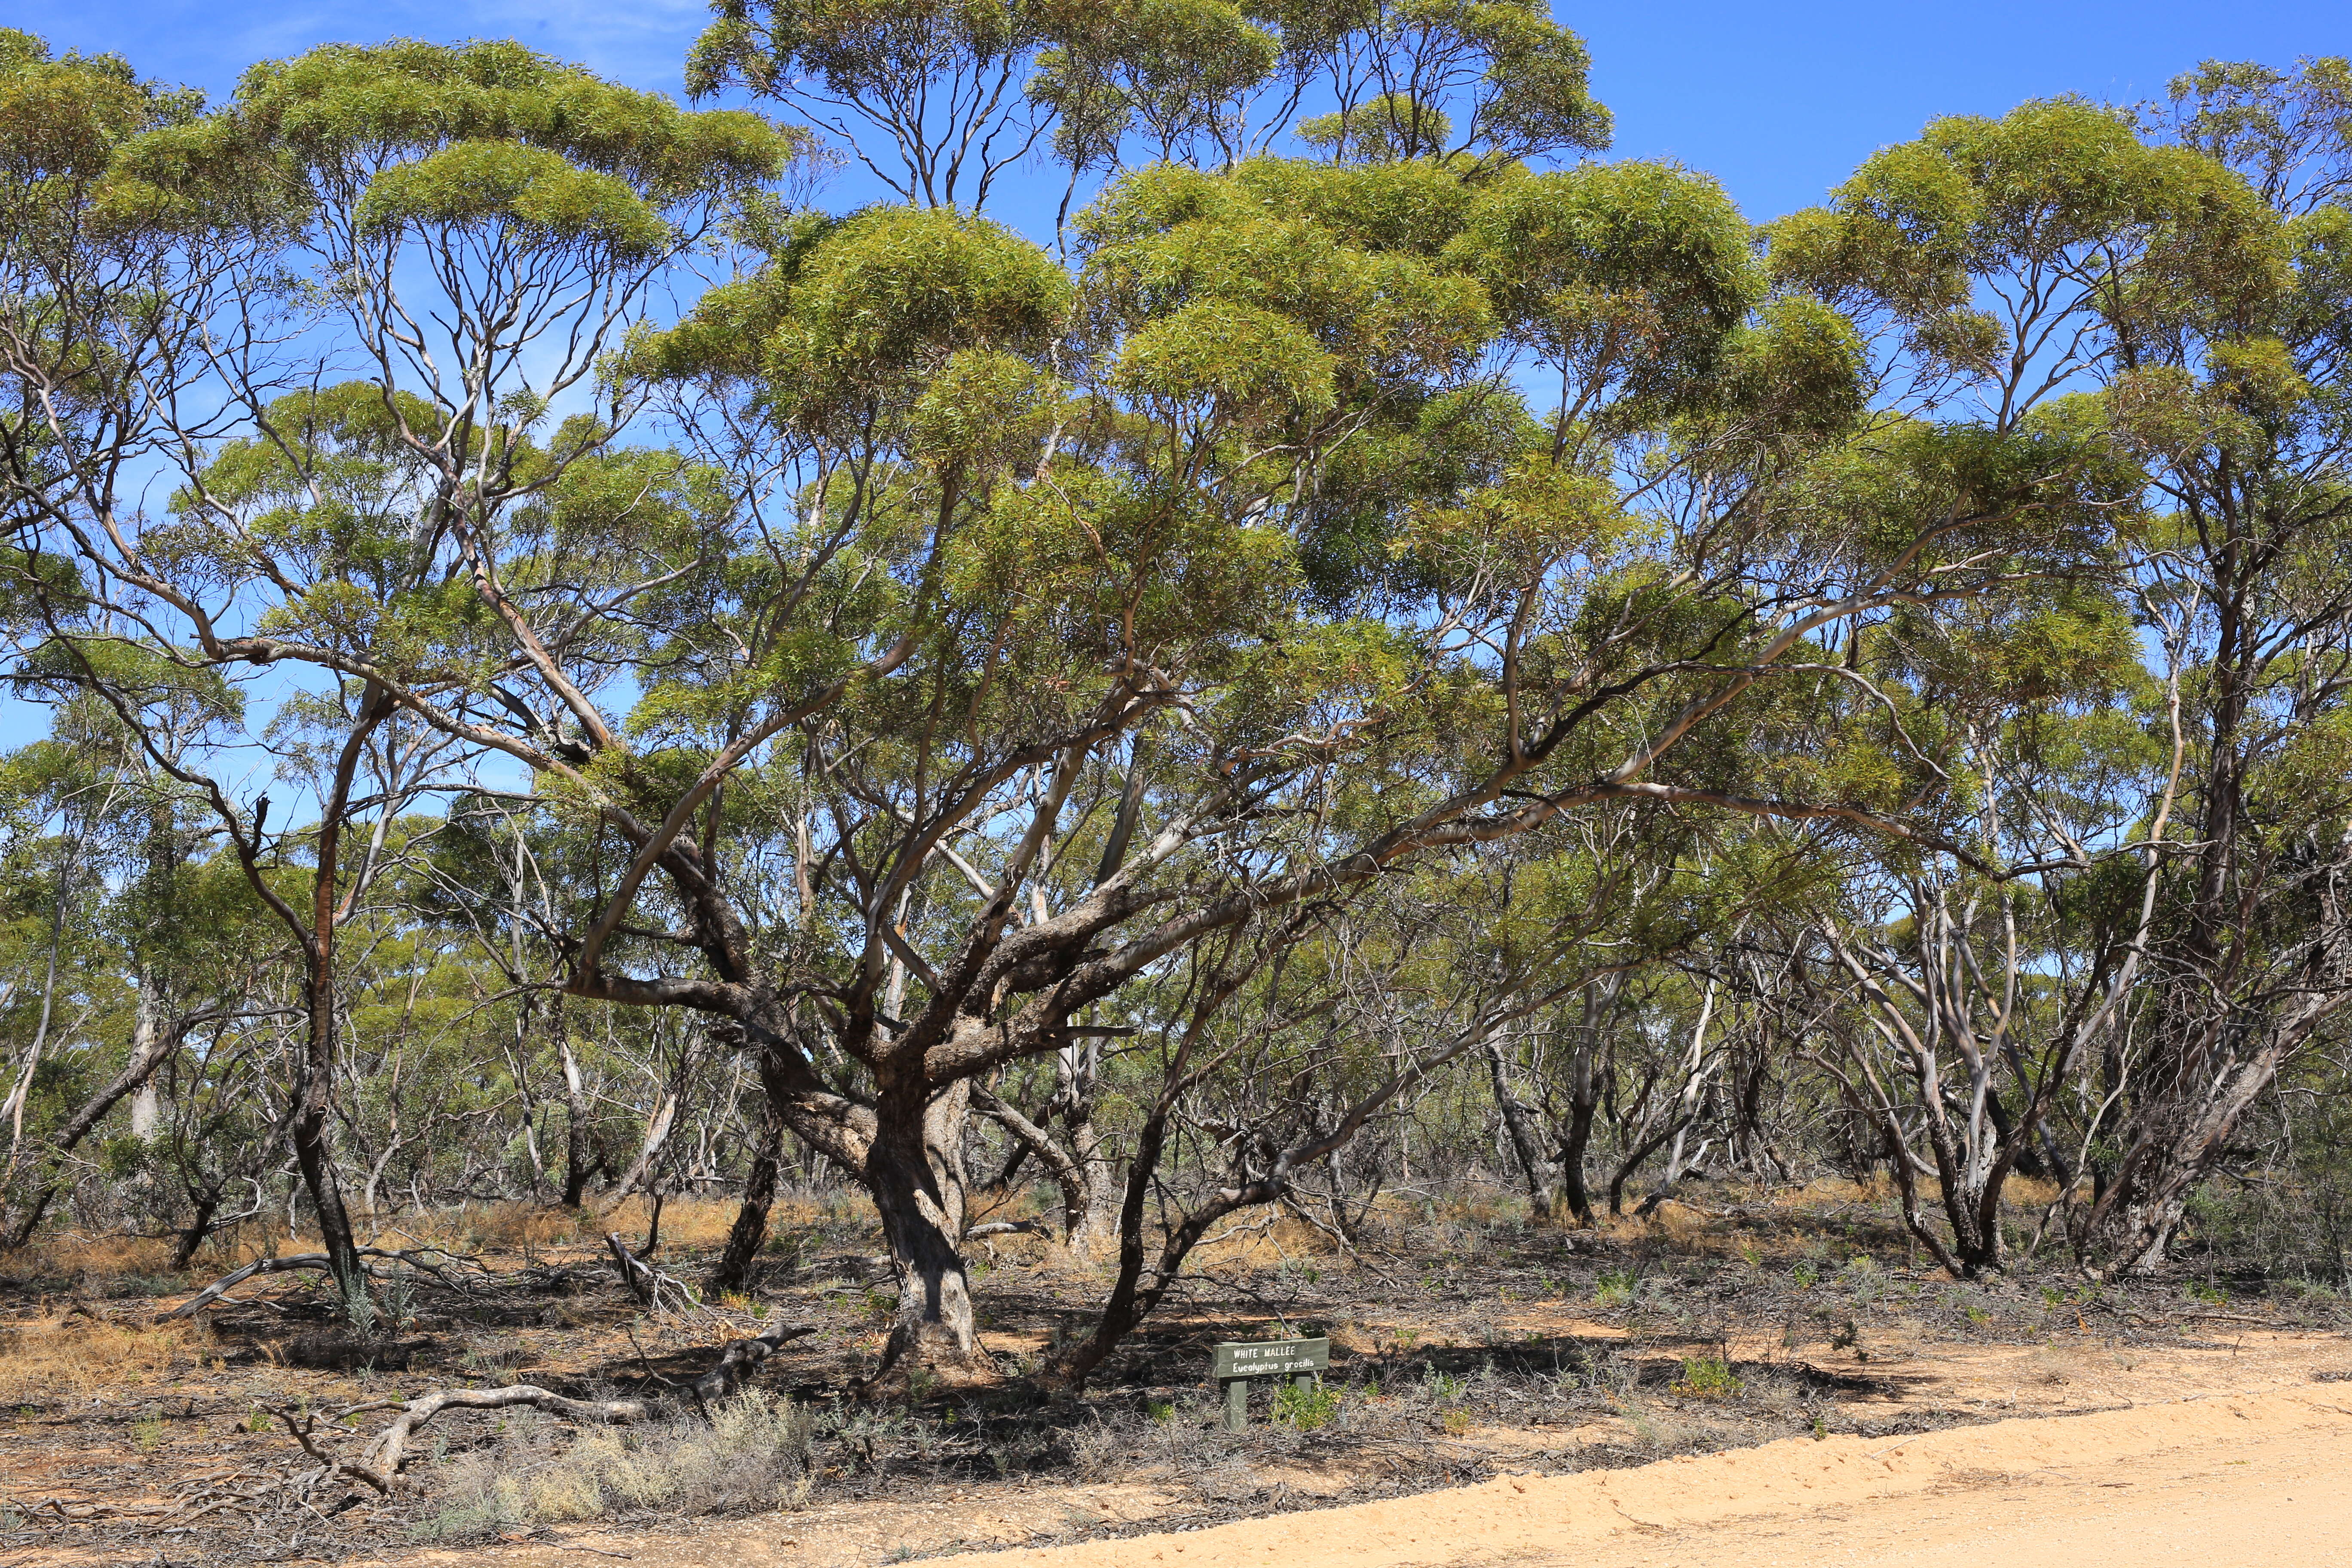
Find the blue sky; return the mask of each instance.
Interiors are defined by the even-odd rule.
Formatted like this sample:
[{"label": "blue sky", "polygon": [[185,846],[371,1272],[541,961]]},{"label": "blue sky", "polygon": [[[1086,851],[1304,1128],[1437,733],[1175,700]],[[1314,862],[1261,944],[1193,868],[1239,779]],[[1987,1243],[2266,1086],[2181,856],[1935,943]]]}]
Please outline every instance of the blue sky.
[{"label": "blue sky", "polygon": [[[1762,220],[1814,201],[1874,148],[1907,138],[1937,113],[2000,111],[2024,99],[2070,90],[2116,100],[2154,96],[2171,74],[2212,56],[2287,64],[2299,55],[2352,52],[2352,5],[2334,3],[2024,3],[2004,0],[1926,5],[1839,4],[1559,4],[1556,14],[1592,45],[1596,93],[1618,113],[1618,154],[1674,157],[1719,176],[1752,219]],[[121,50],[147,73],[225,92],[244,64],[329,40],[368,41],[399,34],[445,40],[475,36],[512,37],[640,87],[677,91],[683,52],[707,16],[703,0],[90,0],[69,5],[0,0],[0,18],[68,47]]]}]

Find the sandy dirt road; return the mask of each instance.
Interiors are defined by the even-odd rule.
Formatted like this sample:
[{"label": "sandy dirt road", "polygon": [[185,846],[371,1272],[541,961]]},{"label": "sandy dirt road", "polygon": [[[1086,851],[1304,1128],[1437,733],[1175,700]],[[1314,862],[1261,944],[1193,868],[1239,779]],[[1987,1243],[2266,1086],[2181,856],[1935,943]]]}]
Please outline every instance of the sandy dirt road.
[{"label": "sandy dirt road", "polygon": [[1521,1465],[1501,1430],[1487,1433],[1487,1450],[1506,1474],[1479,1486],[1265,1516],[1180,1532],[1017,1546],[1086,1523],[1146,1527],[1167,1509],[1195,1510],[1181,1488],[1146,1484],[976,1489],[970,1493],[839,1501],[676,1531],[588,1526],[546,1540],[395,1554],[398,1568],[577,1568],[600,1551],[644,1568],[878,1568],[907,1560],[969,1568],[1478,1568],[1490,1564],[1559,1564],[1563,1568],[1790,1568],[1854,1564],[1910,1568],[2250,1568],[2352,1566],[2352,1362],[2339,1335],[2259,1331],[2200,1348],[2114,1344],[1911,1345],[1874,1394],[1842,1405],[1842,1416],[1883,1429],[1911,1410],[2002,1412],[2004,1419],[1905,1437],[1808,1436],[1625,1468],[1586,1468],[1547,1476],[1579,1434],[1529,1431]]},{"label": "sandy dirt road", "polygon": [[1625,1470],[1504,1478],[1472,1488],[1171,1534],[934,1560],[961,1568],[1187,1568],[1245,1564],[1280,1568],[1414,1568],[1436,1564],[1572,1563],[1578,1568],[1778,1568],[1801,1564],[1903,1564],[1906,1568],[2154,1568],[2173,1563],[2225,1568],[2352,1563],[2352,1382],[2241,1392],[2075,1416],[2011,1420],[1894,1440],[1803,1438]]}]

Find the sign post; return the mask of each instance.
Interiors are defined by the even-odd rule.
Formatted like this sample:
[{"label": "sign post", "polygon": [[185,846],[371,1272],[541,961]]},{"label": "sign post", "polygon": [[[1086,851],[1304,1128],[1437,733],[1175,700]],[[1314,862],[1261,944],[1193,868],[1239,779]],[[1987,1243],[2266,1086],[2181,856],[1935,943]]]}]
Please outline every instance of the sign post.
[{"label": "sign post", "polygon": [[1264,1342],[1225,1342],[1215,1344],[1214,1375],[1221,1384],[1223,1396],[1223,1425],[1229,1432],[1246,1429],[1249,1386],[1252,1379],[1290,1376],[1298,1389],[1311,1388],[1317,1373],[1328,1369],[1329,1353],[1328,1336]]}]

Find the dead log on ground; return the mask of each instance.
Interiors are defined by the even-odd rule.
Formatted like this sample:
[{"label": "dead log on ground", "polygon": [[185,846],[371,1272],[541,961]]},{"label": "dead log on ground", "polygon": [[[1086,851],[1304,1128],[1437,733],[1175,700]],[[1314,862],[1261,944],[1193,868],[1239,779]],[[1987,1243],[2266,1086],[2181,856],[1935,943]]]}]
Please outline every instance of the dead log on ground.
[{"label": "dead log on ground", "polygon": [[[497,1389],[446,1389],[425,1394],[397,1406],[401,1413],[371,1444],[360,1464],[343,1462],[344,1469],[374,1486],[380,1479],[387,1489],[399,1485],[410,1442],[416,1431],[446,1409],[502,1409],[529,1405],[571,1420],[609,1425],[633,1424],[652,1418],[659,1410],[656,1402],[644,1399],[587,1400],[572,1398],[535,1385],[519,1384]],[[706,1405],[738,1392],[764,1361],[786,1343],[817,1331],[814,1325],[800,1325],[728,1343],[717,1363],[688,1387],[697,1401]]]},{"label": "dead log on ground", "polygon": [[[222,1297],[227,1290],[255,1276],[278,1272],[304,1271],[331,1273],[331,1262],[326,1253],[308,1253],[258,1259],[227,1274],[163,1316],[168,1319],[190,1316]],[[464,1295],[472,1293],[436,1265],[424,1261],[424,1253],[437,1253],[452,1261],[479,1264],[471,1258],[431,1247],[409,1249],[359,1248],[361,1258],[399,1261],[431,1277]]]}]

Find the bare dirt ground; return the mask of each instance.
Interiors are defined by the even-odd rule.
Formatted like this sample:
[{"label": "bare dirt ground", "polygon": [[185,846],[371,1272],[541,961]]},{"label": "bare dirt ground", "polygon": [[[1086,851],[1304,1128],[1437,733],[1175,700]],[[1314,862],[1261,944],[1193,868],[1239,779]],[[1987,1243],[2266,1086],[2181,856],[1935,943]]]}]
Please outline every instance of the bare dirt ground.
[{"label": "bare dirt ground", "polygon": [[[1571,1562],[1592,1568],[1765,1568],[1775,1564],[1969,1563],[1974,1568],[2095,1568],[2095,1564],[2352,1563],[2352,1345],[2340,1336],[2248,1332],[2221,1349],[2149,1349],[2097,1343],[1920,1353],[1898,1388],[1855,1402],[1865,1417],[1939,1405],[2021,1414],[1903,1436],[1813,1436],[1633,1467],[1545,1475],[1533,1467],[1561,1447],[1538,1434],[1487,1427],[1465,1436],[1496,1463],[1496,1479],[1474,1486],[1207,1526],[937,1559],[946,1568],[1144,1568],[1148,1565],[1278,1563],[1285,1568],[1403,1568],[1422,1564]],[[1065,1534],[1074,1522],[1150,1527],[1181,1500],[1162,1488],[973,1489],[947,1500],[830,1508],[682,1534],[600,1531],[566,1532],[562,1543],[502,1544],[494,1560],[515,1568],[580,1564],[583,1547],[658,1568],[730,1564],[847,1568],[953,1551],[954,1545]],[[1598,1423],[1566,1436],[1570,1449],[1622,1436]],[[423,1562],[455,1564],[493,1561],[482,1552],[425,1552]]]},{"label": "bare dirt ground", "polygon": [[2210,1396],[2077,1416],[2014,1419],[1888,1443],[1853,1437],[1785,1440],[1743,1451],[1665,1460],[1633,1470],[1496,1480],[1405,1500],[1223,1526],[1207,1531],[946,1559],[962,1568],[1130,1568],[1145,1564],[1279,1563],[1294,1568],[1402,1568],[1402,1564],[1572,1562],[1595,1568],[1657,1568],[1697,1563],[1715,1568],[1774,1568],[1802,1563],[1969,1564],[1976,1568],[2075,1568],[2190,1561],[2210,1568],[2352,1563],[2352,1396],[2321,1387]]},{"label": "bare dirt ground", "polygon": [[[1421,1208],[1347,1256],[1302,1226],[1273,1226],[1206,1259],[1189,1296],[1142,1333],[1083,1400],[1042,1400],[1020,1376],[1057,1337],[1076,1331],[1101,1281],[1024,1237],[987,1259],[978,1289],[1004,1387],[863,1397],[889,1304],[856,1206],[814,1197],[787,1212],[752,1290],[691,1315],[647,1313],[621,1289],[593,1238],[539,1211],[456,1215],[430,1237],[472,1259],[362,1342],[335,1324],[310,1280],[257,1278],[194,1321],[159,1317],[239,1252],[181,1278],[147,1272],[138,1249],[96,1238],[0,1269],[0,1564],[341,1563],[550,1568],[598,1561],[853,1568],[1019,1547],[987,1561],[1015,1566],[1283,1562],[1286,1568],[1517,1560],[1663,1565],[1666,1529],[1677,1563],[1916,1561],[1993,1542],[2027,1564],[2049,1531],[2141,1531],[2133,1568],[2186,1542],[2206,1564],[2263,1561],[2308,1536],[2300,1563],[2352,1562],[2311,1520],[2336,1520],[2352,1467],[2352,1313],[2327,1289],[2206,1268],[2098,1289],[2052,1266],[1979,1287],[1921,1268],[1873,1194],[1824,1183],[1802,1190],[1719,1192],[1593,1233],[1530,1226],[1505,1200]],[[719,1339],[778,1321],[814,1327],[763,1370],[760,1387],[792,1437],[744,1445],[688,1413],[665,1435],[607,1440],[602,1487],[583,1485],[582,1434],[530,1412],[441,1417],[399,1498],[292,1483],[316,1473],[276,1411],[319,1421],[320,1442],[355,1454],[384,1415],[358,1407],[436,1387],[530,1381],[571,1394],[653,1393],[709,1365]],[[1312,1401],[1256,1408],[1247,1434],[1219,1429],[1207,1347],[1287,1327],[1331,1333],[1333,1369]],[[730,1215],[672,1209],[661,1261],[691,1279]]]}]

